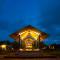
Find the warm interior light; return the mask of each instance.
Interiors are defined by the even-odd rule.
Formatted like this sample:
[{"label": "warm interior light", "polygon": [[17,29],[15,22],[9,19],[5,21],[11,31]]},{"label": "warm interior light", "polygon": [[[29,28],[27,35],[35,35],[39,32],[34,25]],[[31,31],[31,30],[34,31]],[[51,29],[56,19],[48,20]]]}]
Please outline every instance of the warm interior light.
[{"label": "warm interior light", "polygon": [[20,48],[19,50],[22,51],[24,50]]},{"label": "warm interior light", "polygon": [[28,31],[23,32],[25,33],[22,32],[20,36],[22,40],[28,35]]},{"label": "warm interior light", "polygon": [[30,33],[31,37],[32,36],[36,41],[39,35],[39,33],[29,29],[30,30],[25,31],[20,33],[20,37],[23,41],[25,37],[26,38],[29,33]]},{"label": "warm interior light", "polygon": [[33,40],[29,38],[30,39],[26,39],[25,41],[25,44],[26,48],[32,48]]},{"label": "warm interior light", "polygon": [[1,45],[2,49],[6,49],[6,45]]}]

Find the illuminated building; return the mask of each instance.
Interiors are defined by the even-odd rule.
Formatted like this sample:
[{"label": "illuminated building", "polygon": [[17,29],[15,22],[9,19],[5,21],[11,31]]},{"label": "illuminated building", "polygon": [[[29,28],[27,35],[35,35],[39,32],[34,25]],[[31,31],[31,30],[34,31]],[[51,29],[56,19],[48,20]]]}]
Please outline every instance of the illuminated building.
[{"label": "illuminated building", "polygon": [[40,31],[33,27],[29,25],[29,26],[26,27],[21,29],[21,30],[18,31],[10,35],[10,36],[16,40],[18,42],[19,42],[20,49],[18,50],[25,51],[36,51],[40,50],[39,47],[40,46],[39,42],[43,41],[47,36],[47,34],[41,31]]}]

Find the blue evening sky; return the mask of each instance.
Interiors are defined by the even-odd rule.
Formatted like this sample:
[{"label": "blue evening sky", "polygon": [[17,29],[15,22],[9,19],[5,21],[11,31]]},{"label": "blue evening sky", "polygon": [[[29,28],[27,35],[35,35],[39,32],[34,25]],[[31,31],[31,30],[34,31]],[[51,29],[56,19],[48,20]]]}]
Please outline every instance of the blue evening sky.
[{"label": "blue evening sky", "polygon": [[28,25],[33,25],[31,26],[35,27],[40,30],[49,34],[49,37],[43,41],[44,43],[49,44],[54,44],[52,43],[60,44],[60,0],[0,0],[0,40],[6,40],[15,41],[13,39],[9,37],[9,35],[18,30]]}]

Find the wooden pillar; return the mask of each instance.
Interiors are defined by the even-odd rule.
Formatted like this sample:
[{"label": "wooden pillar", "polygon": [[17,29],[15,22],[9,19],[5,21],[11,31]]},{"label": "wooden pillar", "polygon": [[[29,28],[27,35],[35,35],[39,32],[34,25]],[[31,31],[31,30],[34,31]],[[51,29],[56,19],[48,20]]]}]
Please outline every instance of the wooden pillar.
[{"label": "wooden pillar", "polygon": [[21,43],[20,40],[20,34],[19,37],[19,49],[21,47],[20,44]]},{"label": "wooden pillar", "polygon": [[40,33],[38,38],[39,42],[38,45],[40,49]]}]

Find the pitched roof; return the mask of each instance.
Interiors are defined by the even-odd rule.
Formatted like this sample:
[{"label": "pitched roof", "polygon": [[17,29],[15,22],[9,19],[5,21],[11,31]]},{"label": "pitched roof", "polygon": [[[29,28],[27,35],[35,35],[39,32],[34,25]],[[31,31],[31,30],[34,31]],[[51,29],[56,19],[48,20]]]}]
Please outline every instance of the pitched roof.
[{"label": "pitched roof", "polygon": [[29,25],[25,27],[16,32],[11,34],[10,37],[11,37],[18,41],[19,39],[19,35],[18,34],[23,32],[24,31],[30,30],[29,29],[34,31],[40,33],[44,40],[47,36],[48,35],[44,32],[40,31],[36,28],[31,26],[32,25]]}]

